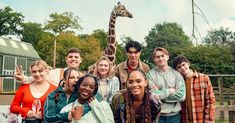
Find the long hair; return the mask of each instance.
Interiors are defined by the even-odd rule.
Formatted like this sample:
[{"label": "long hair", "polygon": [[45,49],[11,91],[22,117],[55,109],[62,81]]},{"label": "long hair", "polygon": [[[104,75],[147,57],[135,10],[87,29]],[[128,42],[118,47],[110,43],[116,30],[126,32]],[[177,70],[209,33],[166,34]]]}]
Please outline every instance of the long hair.
[{"label": "long hair", "polygon": [[[152,118],[151,114],[150,101],[150,88],[148,84],[147,85],[145,88],[144,96],[143,101],[143,106],[141,107],[141,111],[143,114],[141,116],[142,123],[151,123],[152,121],[151,116]],[[125,96],[126,104],[126,123],[135,123],[135,115],[133,99],[134,99],[133,96],[130,91],[128,87],[127,89],[127,92]],[[134,69],[136,70],[131,71],[128,77],[128,80],[130,75],[133,71],[137,71],[141,73],[144,77],[145,80],[146,78],[145,73],[142,71],[138,69]]]},{"label": "long hair", "polygon": [[[68,82],[71,72],[71,71],[75,70],[76,71],[80,74],[78,70],[74,68],[69,68],[65,70],[63,74],[63,78],[60,80],[59,85],[60,86],[64,87],[66,82],[67,80]],[[80,76],[80,75],[79,74],[79,76]]]},{"label": "long hair", "polygon": [[109,66],[109,71],[108,69],[107,77],[110,78],[114,76],[114,67],[113,66],[108,58],[109,57],[103,56],[96,62],[95,67],[93,74],[94,76],[100,78],[100,76],[98,70],[98,64],[102,61],[104,60],[108,62]]}]

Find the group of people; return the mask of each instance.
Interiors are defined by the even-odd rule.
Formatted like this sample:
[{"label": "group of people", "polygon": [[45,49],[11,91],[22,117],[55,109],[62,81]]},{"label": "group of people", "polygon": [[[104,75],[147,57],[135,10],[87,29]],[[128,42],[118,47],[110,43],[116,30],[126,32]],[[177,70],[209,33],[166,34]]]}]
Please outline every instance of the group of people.
[{"label": "group of people", "polygon": [[60,68],[50,70],[49,66],[42,60],[38,60],[33,63],[30,68],[31,76],[27,77],[23,75],[22,66],[16,67],[15,78],[22,84],[16,93],[11,105],[10,110],[12,113],[21,114],[23,123],[37,123],[46,122],[50,123],[59,122],[66,122],[83,123],[87,122],[94,123],[171,123],[169,122],[178,123],[214,123],[215,99],[212,86],[209,78],[206,74],[199,73],[190,69],[190,63],[186,57],[182,56],[177,56],[173,61],[173,67],[168,66],[169,53],[165,48],[159,47],[153,51],[152,57],[156,67],[150,69],[149,66],[140,60],[141,50],[142,49],[140,43],[136,41],[128,41],[125,47],[127,60],[119,64],[115,67],[111,64],[108,58],[104,56],[97,61],[95,69],[92,74],[85,74],[78,70],[82,59],[80,50],[73,48],[69,49],[66,58],[67,67],[62,69]]}]

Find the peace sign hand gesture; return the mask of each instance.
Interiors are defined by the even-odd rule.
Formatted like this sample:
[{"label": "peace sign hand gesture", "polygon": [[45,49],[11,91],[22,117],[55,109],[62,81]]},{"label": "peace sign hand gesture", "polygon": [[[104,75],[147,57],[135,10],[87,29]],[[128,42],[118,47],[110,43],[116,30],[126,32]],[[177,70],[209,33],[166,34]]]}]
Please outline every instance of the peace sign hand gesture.
[{"label": "peace sign hand gesture", "polygon": [[17,66],[16,64],[16,70],[15,71],[14,78],[19,81],[23,81],[24,77],[22,66],[23,65]]}]

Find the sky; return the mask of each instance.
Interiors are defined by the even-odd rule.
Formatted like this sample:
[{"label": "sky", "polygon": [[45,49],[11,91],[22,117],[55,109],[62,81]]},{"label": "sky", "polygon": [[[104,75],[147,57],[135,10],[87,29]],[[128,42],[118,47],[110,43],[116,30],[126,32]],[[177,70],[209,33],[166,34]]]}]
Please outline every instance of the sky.
[{"label": "sky", "polygon": [[[80,23],[83,28],[82,30],[78,30],[76,34],[91,34],[94,30],[99,29],[103,29],[108,32],[108,25],[111,12],[115,5],[120,1],[127,9],[127,10],[133,14],[133,18],[118,17],[116,21],[116,40],[120,41],[120,38],[126,36],[130,36],[131,38],[140,42],[144,42],[144,38],[148,35],[149,31],[157,24],[161,24],[164,22],[175,22],[181,26],[186,34],[190,37],[195,44],[196,40],[192,38],[192,31],[193,27],[192,20],[192,0],[0,0],[0,9],[6,6],[10,6],[13,10],[22,13],[25,17],[25,22],[35,22],[43,24],[50,19],[49,15],[56,12],[59,13],[67,12],[71,12],[82,19]],[[219,29],[220,27],[229,28],[230,31],[235,31],[235,0],[193,0],[198,7],[198,9],[195,5],[194,11],[199,14],[195,14],[195,25],[198,31],[194,31],[196,37],[200,42],[201,38],[205,37],[208,31],[212,29]],[[204,17],[200,16],[204,13]]]}]

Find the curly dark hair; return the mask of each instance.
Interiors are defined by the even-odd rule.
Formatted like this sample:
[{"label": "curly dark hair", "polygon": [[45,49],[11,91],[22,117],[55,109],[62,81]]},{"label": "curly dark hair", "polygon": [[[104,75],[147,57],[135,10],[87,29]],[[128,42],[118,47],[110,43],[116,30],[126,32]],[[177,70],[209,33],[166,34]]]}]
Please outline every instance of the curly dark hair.
[{"label": "curly dark hair", "polygon": [[93,94],[94,97],[97,93],[98,91],[98,79],[95,77],[89,74],[85,74],[87,75],[82,76],[77,82],[74,88],[74,91],[76,95],[77,93],[77,97],[79,92],[78,91],[82,82],[83,82],[85,78],[89,77],[94,79],[95,83],[95,88]]},{"label": "curly dark hair", "polygon": [[[142,123],[148,123],[152,122],[151,110],[150,105],[150,88],[148,84],[147,85],[145,89],[143,101],[144,103],[142,107],[141,111],[143,111],[143,115],[141,116],[142,118]],[[128,88],[127,87],[127,92],[125,96],[126,104],[126,123],[135,123],[135,116],[134,105],[133,100],[134,100],[133,96]],[[146,79],[145,73],[142,71],[138,69],[133,69],[135,70],[131,71],[128,77],[128,80],[130,75],[133,71],[139,71],[145,78]]]}]

